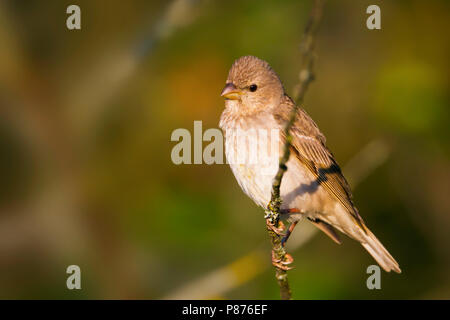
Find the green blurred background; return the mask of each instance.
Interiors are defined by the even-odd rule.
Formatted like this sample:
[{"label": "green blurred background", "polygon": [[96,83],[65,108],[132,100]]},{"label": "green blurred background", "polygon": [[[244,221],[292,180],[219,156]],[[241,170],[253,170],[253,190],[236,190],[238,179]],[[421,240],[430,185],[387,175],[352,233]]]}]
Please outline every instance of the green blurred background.
[{"label": "green blurred background", "polygon": [[[220,94],[232,61],[241,55],[253,54],[268,61],[279,74],[289,94],[297,81],[300,64],[299,43],[311,5],[311,1],[143,1],[100,1],[0,0],[0,298],[117,298],[162,299],[167,298],[278,299],[279,292],[270,263],[270,248],[262,210],[243,194],[227,165],[174,165],[171,161],[171,132],[179,127],[193,131],[193,120],[203,120],[203,129],[216,128],[224,105]],[[346,237],[339,247],[322,234],[313,234],[305,222],[297,229],[287,250],[293,253],[295,269],[289,272],[294,299],[437,299],[450,298],[450,219],[449,44],[450,14],[448,1],[345,1],[327,1],[317,40],[316,80],[306,95],[305,107],[327,137],[329,146],[351,180],[357,206],[368,225],[400,263],[402,275],[382,273],[381,291],[366,289],[367,267],[375,262],[360,245]],[[78,3],[82,13],[82,30],[70,32],[66,27],[66,7]],[[82,274],[82,291],[66,289],[66,266],[79,264]],[[366,8],[371,4],[380,5],[382,30],[366,29]]]}]

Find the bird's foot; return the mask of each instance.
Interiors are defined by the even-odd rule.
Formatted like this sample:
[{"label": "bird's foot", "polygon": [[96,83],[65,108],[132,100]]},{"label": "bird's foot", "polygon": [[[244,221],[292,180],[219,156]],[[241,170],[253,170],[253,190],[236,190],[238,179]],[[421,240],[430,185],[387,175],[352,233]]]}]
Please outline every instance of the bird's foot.
[{"label": "bird's foot", "polygon": [[289,254],[286,253],[284,259],[285,260],[278,259],[275,257],[275,253],[272,249],[272,265],[282,270],[287,271],[292,269],[292,267],[287,266],[292,263],[294,261],[293,257]]},{"label": "bird's foot", "polygon": [[286,230],[286,228],[282,221],[279,221],[278,223],[278,227],[274,226],[276,225],[269,220],[271,219],[266,219],[266,223],[267,227],[271,230],[276,234],[279,236],[286,236],[282,233]]}]

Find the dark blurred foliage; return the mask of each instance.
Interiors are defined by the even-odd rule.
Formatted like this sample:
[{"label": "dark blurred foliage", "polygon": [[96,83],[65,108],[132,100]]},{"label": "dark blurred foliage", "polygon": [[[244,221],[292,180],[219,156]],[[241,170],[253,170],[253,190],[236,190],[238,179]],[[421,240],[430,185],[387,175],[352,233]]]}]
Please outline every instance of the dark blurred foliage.
[{"label": "dark blurred foliage", "polygon": [[[298,47],[310,5],[310,1],[97,1],[25,1],[0,0],[0,177],[0,298],[164,298],[180,287],[240,257],[263,243],[269,260],[270,251],[262,212],[243,193],[226,165],[174,165],[171,161],[171,132],[179,127],[193,131],[193,120],[203,120],[203,129],[217,127],[224,104],[220,94],[232,61],[239,56],[250,54],[266,59],[279,74],[289,93],[296,83],[300,64]],[[305,108],[321,127],[339,163],[344,164],[373,139],[381,139],[389,148],[388,160],[368,175],[354,191],[356,203],[369,226],[401,264],[402,275],[382,273],[382,291],[366,289],[366,267],[374,262],[360,245],[348,239],[339,247],[320,233],[294,253],[295,267],[289,274],[295,299],[450,298],[450,220],[449,43],[450,17],[448,1],[345,1],[328,1],[317,41],[316,80],[306,95]],[[203,298],[279,298],[272,268],[218,296]],[[82,30],[70,31],[65,27],[67,5],[77,3],[82,9]],[[66,290],[66,266],[78,264],[82,271],[82,291]],[[381,6],[382,30],[366,29],[366,7],[372,3]],[[234,271],[238,278],[249,270],[243,268]]]}]

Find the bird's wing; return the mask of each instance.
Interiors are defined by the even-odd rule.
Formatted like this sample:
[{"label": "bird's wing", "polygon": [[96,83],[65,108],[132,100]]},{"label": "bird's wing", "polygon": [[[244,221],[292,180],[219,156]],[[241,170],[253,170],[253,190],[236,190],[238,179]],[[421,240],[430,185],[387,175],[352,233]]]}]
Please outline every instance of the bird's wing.
[{"label": "bird's wing", "polygon": [[[305,167],[309,169],[328,193],[343,205],[354,219],[357,224],[365,231],[364,223],[353,203],[351,191],[348,184],[332,154],[325,145],[325,138],[314,122],[305,111],[299,108],[296,120],[291,129],[291,134],[292,138],[291,145],[291,153],[296,156]],[[284,125],[288,119],[292,110],[294,103],[287,95],[275,115],[275,119]]]}]

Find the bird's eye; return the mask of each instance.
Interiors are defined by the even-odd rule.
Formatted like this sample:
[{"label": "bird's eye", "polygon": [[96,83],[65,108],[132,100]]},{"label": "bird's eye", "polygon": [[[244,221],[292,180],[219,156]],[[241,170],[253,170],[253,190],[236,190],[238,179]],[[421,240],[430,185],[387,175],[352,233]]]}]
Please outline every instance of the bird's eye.
[{"label": "bird's eye", "polygon": [[250,85],[249,89],[251,92],[255,92],[257,89],[257,85],[255,84],[251,84],[253,85]]}]

